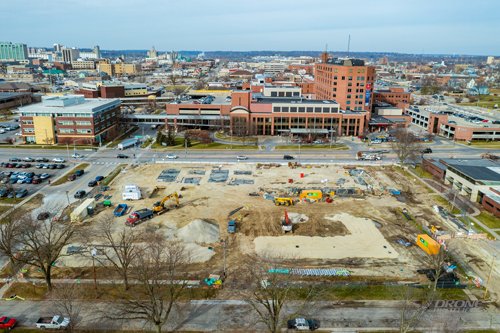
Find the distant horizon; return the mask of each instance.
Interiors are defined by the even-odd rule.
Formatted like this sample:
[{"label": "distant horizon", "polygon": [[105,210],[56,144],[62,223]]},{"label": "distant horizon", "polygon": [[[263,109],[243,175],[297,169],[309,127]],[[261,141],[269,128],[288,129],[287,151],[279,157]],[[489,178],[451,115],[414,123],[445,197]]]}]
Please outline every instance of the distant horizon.
[{"label": "distant horizon", "polygon": [[[160,50],[156,48],[155,49],[158,53],[179,52],[199,52],[197,53],[206,52],[236,52],[240,53],[253,52],[308,52],[312,53],[317,51],[318,55],[326,51],[322,50],[278,50],[264,49],[260,50],[256,49],[252,50],[198,50],[194,49],[174,50]],[[470,54],[448,53],[415,53],[407,52],[385,51],[349,51],[349,53],[357,54],[358,53],[389,54],[434,56],[452,56],[487,57],[492,56],[496,58],[500,56],[500,55],[488,54]],[[152,48],[146,49],[106,49],[100,48],[100,52],[118,52],[122,51],[139,52],[148,52]],[[53,49],[53,46],[31,46],[24,42],[18,42],[22,44],[26,44],[28,48],[36,48]],[[347,53],[347,50],[327,50],[327,54],[343,53]],[[93,46],[91,47],[75,47],[81,50],[92,50]],[[100,46],[99,43],[95,44]]]},{"label": "distant horizon", "polygon": [[58,0],[42,1],[20,0],[3,0],[0,15],[0,40],[5,40],[7,35],[11,41],[22,41],[28,45],[50,45],[58,43],[72,47],[98,44],[108,50],[147,50],[153,46],[160,50],[232,50],[237,53],[260,49],[267,50],[323,50],[326,44],[329,49],[347,49],[349,35],[351,52],[386,52],[408,54],[453,55],[500,55],[500,21],[497,16],[500,11],[500,0],[481,0],[480,4],[472,5],[468,0],[425,0],[415,1],[385,0],[381,3],[370,0],[358,0],[354,3],[343,1],[319,0],[300,1],[278,0],[255,0],[251,1],[203,0]]}]

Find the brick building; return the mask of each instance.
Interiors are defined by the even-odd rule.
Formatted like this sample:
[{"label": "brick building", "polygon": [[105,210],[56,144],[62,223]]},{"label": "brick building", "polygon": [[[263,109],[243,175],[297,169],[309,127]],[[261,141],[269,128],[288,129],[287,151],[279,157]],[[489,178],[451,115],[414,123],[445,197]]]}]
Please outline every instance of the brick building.
[{"label": "brick building", "polygon": [[32,94],[27,92],[0,92],[0,110],[10,109],[11,108],[15,108],[19,106],[27,105],[32,103]]},{"label": "brick building", "polygon": [[46,144],[67,143],[90,144],[99,144],[114,139],[118,134],[118,122],[120,110],[120,101],[116,99],[86,99],[80,95],[59,96],[43,97],[42,103],[34,104],[20,108],[19,110],[22,135],[26,143]]},{"label": "brick building", "polygon": [[348,59],[328,58],[327,54],[323,54],[321,63],[315,63],[315,93],[317,99],[336,100],[340,105],[341,109],[348,111],[367,111],[367,119],[369,119],[373,101],[372,91],[375,78],[375,67],[371,66],[366,66],[364,61],[359,59]]},{"label": "brick building", "polygon": [[406,92],[404,88],[396,87],[391,87],[386,90],[378,90],[374,91],[374,94],[373,98],[375,102],[387,103],[395,107],[403,109],[403,112],[410,107],[410,93]]}]

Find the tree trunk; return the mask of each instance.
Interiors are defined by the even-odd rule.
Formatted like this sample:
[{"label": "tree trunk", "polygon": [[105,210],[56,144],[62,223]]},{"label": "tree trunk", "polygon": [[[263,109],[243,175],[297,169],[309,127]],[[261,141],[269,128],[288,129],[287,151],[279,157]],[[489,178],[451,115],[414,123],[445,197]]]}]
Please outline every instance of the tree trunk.
[{"label": "tree trunk", "polygon": [[49,265],[45,272],[45,279],[48,291],[52,291],[51,274],[51,265]]},{"label": "tree trunk", "polygon": [[128,279],[128,275],[126,271],[124,272],[123,273],[123,278],[125,290],[126,291],[128,290],[130,286],[129,287]]},{"label": "tree trunk", "polygon": [[162,324],[155,324],[156,328],[156,332],[159,333],[163,332],[162,331]]}]

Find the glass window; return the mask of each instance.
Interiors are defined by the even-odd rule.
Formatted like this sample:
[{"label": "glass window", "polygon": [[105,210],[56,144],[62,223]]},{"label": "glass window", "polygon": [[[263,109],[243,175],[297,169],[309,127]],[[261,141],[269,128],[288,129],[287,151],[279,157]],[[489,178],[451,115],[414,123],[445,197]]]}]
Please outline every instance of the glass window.
[{"label": "glass window", "polygon": [[286,97],[292,97],[292,92],[286,92],[285,96],[286,94]]},{"label": "glass window", "polygon": [[297,112],[297,107],[290,107],[290,112]]},{"label": "glass window", "polygon": [[271,97],[277,97],[277,92],[276,91],[272,91],[271,93]]},{"label": "glass window", "polygon": [[273,107],[273,112],[280,112],[280,107],[275,107],[277,106]]},{"label": "glass window", "polygon": [[298,110],[298,112],[305,112],[305,107],[299,107]]},{"label": "glass window", "polygon": [[313,112],[313,107],[307,107],[307,112]]},{"label": "glass window", "polygon": [[293,92],[293,96],[299,96],[300,95],[299,92]]},{"label": "glass window", "polygon": [[321,107],[315,107],[314,110],[315,113],[321,113]]},{"label": "glass window", "polygon": [[289,107],[282,107],[282,112],[289,112]]}]

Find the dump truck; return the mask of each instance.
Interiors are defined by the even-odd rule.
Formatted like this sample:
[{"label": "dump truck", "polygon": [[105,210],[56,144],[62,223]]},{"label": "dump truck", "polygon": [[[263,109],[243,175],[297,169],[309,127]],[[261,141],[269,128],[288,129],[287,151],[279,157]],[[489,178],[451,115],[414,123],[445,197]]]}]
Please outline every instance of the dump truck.
[{"label": "dump truck", "polygon": [[117,217],[123,216],[126,212],[128,208],[127,204],[119,204],[114,210],[113,214]]},{"label": "dump truck", "polygon": [[278,206],[282,205],[286,206],[290,206],[294,204],[294,202],[292,198],[286,197],[275,197],[274,200],[275,205]]},{"label": "dump truck", "polygon": [[153,218],[153,211],[145,208],[146,209],[142,209],[132,212],[127,219],[125,225],[133,227],[145,220]]},{"label": "dump truck", "polygon": [[169,208],[165,206],[166,202],[170,200],[171,199],[175,200],[175,207],[178,208],[179,206],[179,196],[177,192],[175,192],[166,196],[160,201],[154,203],[153,207],[153,211],[158,215],[160,215],[169,210]]}]

